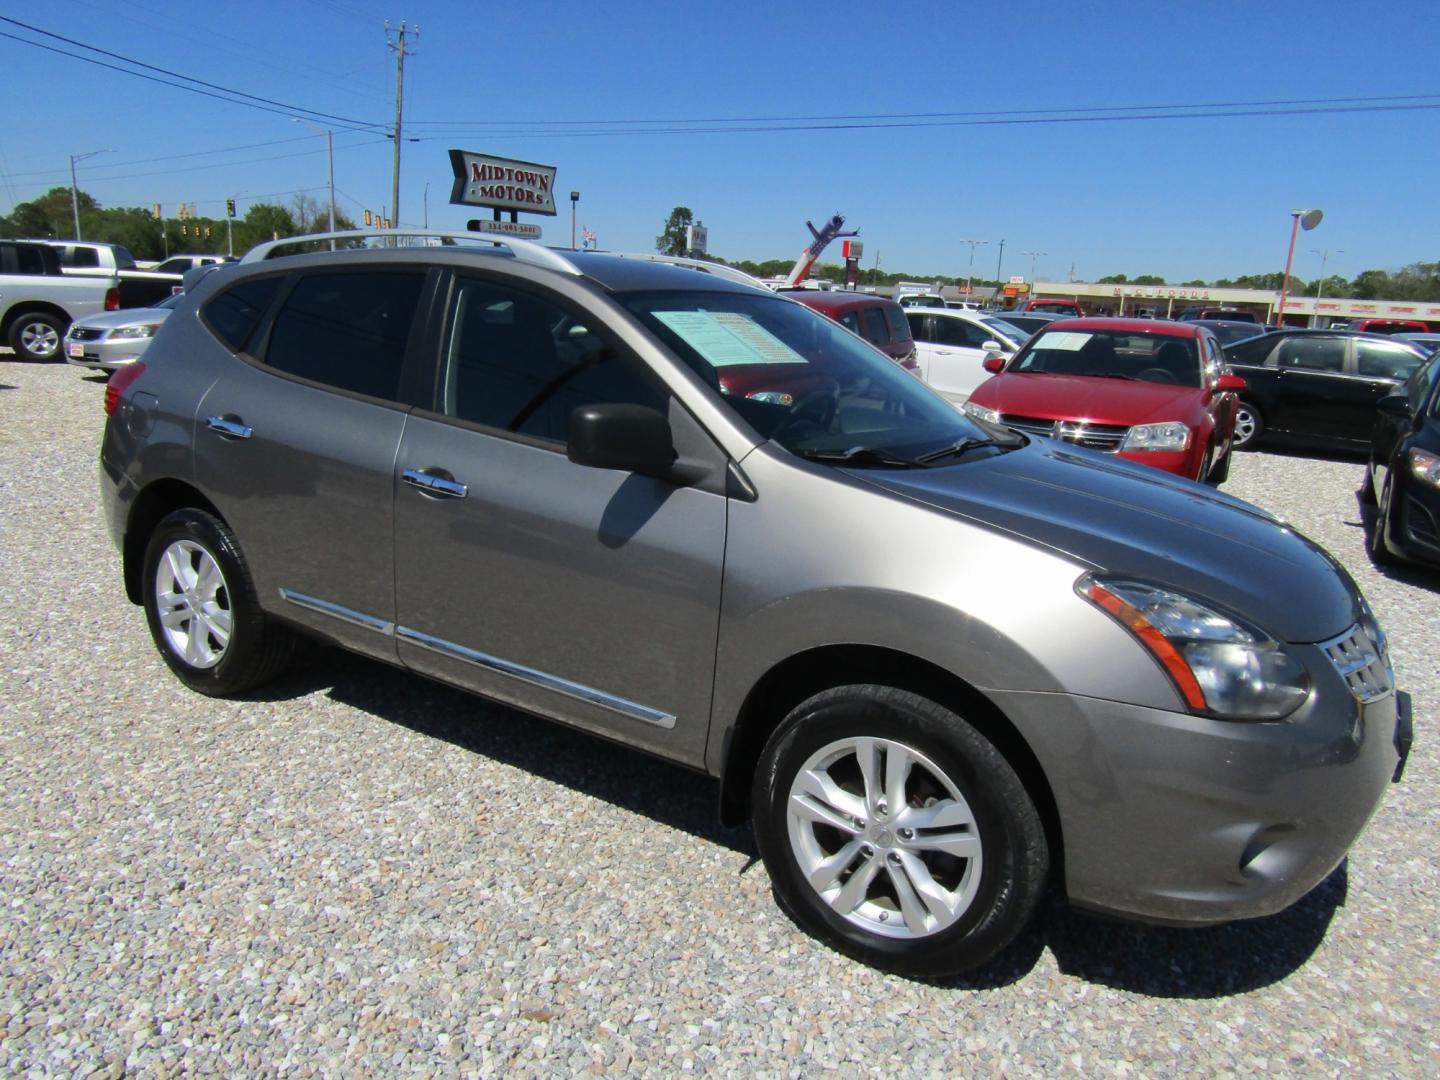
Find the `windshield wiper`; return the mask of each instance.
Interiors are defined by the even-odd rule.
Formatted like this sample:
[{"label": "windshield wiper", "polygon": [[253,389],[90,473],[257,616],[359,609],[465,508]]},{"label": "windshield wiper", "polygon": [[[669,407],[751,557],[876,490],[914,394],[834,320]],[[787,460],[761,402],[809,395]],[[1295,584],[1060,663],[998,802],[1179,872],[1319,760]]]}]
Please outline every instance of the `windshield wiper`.
[{"label": "windshield wiper", "polygon": [[992,438],[980,438],[966,437],[939,449],[918,456],[915,461],[920,464],[926,464],[945,457],[955,455],[960,455],[974,449],[993,446],[1008,445],[1013,448],[1014,444],[1007,443],[1002,444],[1000,440]]},{"label": "windshield wiper", "polygon": [[878,448],[863,446],[856,446],[844,451],[811,449],[792,451],[806,460],[833,464],[911,468],[916,467],[918,461],[892,454]]}]

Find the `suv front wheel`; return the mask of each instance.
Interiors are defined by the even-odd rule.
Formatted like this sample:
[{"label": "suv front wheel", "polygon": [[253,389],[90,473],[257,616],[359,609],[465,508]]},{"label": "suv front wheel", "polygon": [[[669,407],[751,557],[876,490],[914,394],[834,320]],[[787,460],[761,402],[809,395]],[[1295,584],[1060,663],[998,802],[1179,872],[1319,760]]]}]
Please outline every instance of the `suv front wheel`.
[{"label": "suv front wheel", "polygon": [[1022,782],[997,748],[956,714],[925,697],[889,687],[858,685],[827,690],[798,705],[783,721],[762,752],[753,793],[754,828],[776,895],[801,927],[869,965],[913,977],[934,978],[972,968],[992,958],[1012,940],[1030,917],[1044,886],[1050,860],[1041,820]]},{"label": "suv front wheel", "polygon": [[259,606],[250,573],[233,533],[224,522],[198,509],[182,509],[163,518],[146,547],[143,580],[144,605],[153,640],[167,664],[187,686],[210,696],[225,696],[251,689],[275,677],[289,662],[294,646],[294,633],[266,616]]}]

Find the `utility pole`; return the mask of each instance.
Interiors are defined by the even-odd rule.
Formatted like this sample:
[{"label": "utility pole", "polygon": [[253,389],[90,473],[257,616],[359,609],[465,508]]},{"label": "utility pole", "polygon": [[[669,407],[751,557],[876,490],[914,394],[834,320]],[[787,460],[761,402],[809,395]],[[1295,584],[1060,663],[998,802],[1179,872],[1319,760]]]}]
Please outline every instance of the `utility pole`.
[{"label": "utility pole", "polygon": [[[997,257],[996,284],[997,294],[994,299],[998,300],[1001,287],[1001,267],[1003,259],[1003,252],[1006,241],[1003,239],[998,242],[999,246],[999,251]],[[994,300],[991,301],[993,306]]]},{"label": "utility pole", "polygon": [[74,218],[75,240],[82,240],[79,214],[78,199],[78,189],[75,166],[77,162],[110,151],[106,149],[75,155],[69,155],[70,170],[72,177],[72,207]]},{"label": "utility pole", "polygon": [[396,54],[396,80],[395,99],[396,105],[394,134],[392,189],[392,203],[395,225],[399,227],[399,214],[403,95],[404,62],[407,55],[406,40],[407,32],[418,37],[419,27],[407,31],[406,25],[402,20],[393,40],[387,20],[386,26],[387,44]]},{"label": "utility pole", "polygon": [[971,299],[973,286],[973,268],[975,248],[989,243],[985,240],[971,239],[960,239],[960,243],[970,245],[970,255],[965,294],[965,302],[969,303]]}]

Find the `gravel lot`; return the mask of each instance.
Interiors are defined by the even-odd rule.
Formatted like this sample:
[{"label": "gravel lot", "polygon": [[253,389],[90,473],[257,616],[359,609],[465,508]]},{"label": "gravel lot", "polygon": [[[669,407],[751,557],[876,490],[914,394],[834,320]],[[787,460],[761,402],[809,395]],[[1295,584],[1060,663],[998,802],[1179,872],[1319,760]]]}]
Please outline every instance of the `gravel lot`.
[{"label": "gravel lot", "polygon": [[1435,1076],[1440,1070],[1440,820],[1434,704],[1440,697],[1440,575],[1380,575],[1365,560],[1354,497],[1360,462],[1267,453],[1238,456],[1226,490],[1270,508],[1328,547],[1354,572],[1391,635],[1399,682],[1416,696],[1418,739],[1408,770],[1340,870],[1293,909],[1271,919],[1194,932],[1102,923],[1052,903],[1021,942],[983,972],[939,986],[902,980],[854,964],[801,934],[776,907],[748,833],[718,827],[712,781],[371,663],[324,650],[258,699],[218,703],[183,690],[152,650],[141,611],[126,602],[98,505],[95,476],[104,384],[67,365],[24,365],[5,352],[0,359],[0,1075],[552,1075],[736,1073],[758,1076],[1182,1075]]}]

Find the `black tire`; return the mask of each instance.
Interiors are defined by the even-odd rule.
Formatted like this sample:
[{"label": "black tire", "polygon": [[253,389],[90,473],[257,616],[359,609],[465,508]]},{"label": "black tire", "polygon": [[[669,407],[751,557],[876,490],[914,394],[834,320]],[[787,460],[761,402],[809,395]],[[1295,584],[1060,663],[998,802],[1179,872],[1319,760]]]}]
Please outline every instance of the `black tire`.
[{"label": "black tire", "polygon": [[[755,835],[779,902],[802,928],[868,965],[912,977],[939,978],[984,964],[1011,942],[1028,921],[1042,893],[1049,868],[1049,853],[1039,813],[1019,777],[997,748],[957,714],[918,694],[877,685],[852,685],[821,692],[795,707],[771,736],[760,758],[752,794]],[[890,753],[906,753],[910,757],[900,811],[869,802],[855,751],[853,768],[846,756],[852,740],[880,740]],[[836,814],[848,832],[790,811],[797,777],[817,774],[816,760],[832,762],[822,768],[830,783],[844,789],[844,801],[865,809]],[[917,861],[922,882],[941,885],[956,902],[941,924],[934,906],[910,893],[916,925],[902,908],[901,884],[912,889]],[[966,842],[975,857],[934,850],[953,821],[925,830],[916,816],[940,804],[968,823],[942,839]],[[837,869],[828,901],[802,865],[835,856],[850,846],[857,854],[827,862]],[[852,907],[844,893],[855,880],[866,882]]]},{"label": "black tire", "polygon": [[[143,569],[143,602],[152,637],[162,657],[181,681],[194,690],[214,697],[245,692],[274,678],[288,665],[294,649],[294,633],[261,611],[248,567],[233,533],[224,522],[199,509],[182,509],[163,518],[147,544]],[[220,580],[202,573],[191,585],[176,589],[176,565],[186,574],[209,569],[212,563]],[[161,589],[174,600],[162,601]],[[203,604],[206,593],[214,598]]]},{"label": "black tire", "polygon": [[1241,400],[1237,406],[1232,449],[1253,449],[1258,443],[1262,436],[1266,426],[1263,416],[1257,407],[1249,401]]},{"label": "black tire", "polygon": [[59,317],[42,312],[30,312],[17,317],[9,329],[9,345],[21,359],[36,362],[46,362],[62,359],[63,341],[68,324]]},{"label": "black tire", "polygon": [[[1372,563],[1378,567],[1393,567],[1401,561],[1386,547],[1385,536],[1389,530],[1392,500],[1392,489],[1391,474],[1387,472],[1385,481],[1377,501],[1373,515],[1369,515],[1368,525],[1364,530],[1364,542],[1366,553]],[[1368,486],[1373,494],[1373,481]]]}]

